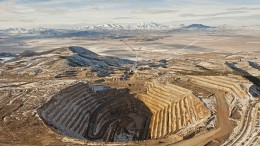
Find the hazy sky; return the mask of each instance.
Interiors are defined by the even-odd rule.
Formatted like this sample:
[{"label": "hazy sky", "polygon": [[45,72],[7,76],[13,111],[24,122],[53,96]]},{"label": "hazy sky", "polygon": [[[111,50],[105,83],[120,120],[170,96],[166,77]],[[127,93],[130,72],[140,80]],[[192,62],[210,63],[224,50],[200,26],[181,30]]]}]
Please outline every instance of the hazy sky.
[{"label": "hazy sky", "polygon": [[260,25],[260,0],[0,0],[0,28],[19,27],[33,27],[37,26],[44,27],[59,27],[71,25],[96,24],[111,23],[131,23],[152,22],[161,23],[182,24],[201,23],[209,25],[229,24],[232,25]]}]

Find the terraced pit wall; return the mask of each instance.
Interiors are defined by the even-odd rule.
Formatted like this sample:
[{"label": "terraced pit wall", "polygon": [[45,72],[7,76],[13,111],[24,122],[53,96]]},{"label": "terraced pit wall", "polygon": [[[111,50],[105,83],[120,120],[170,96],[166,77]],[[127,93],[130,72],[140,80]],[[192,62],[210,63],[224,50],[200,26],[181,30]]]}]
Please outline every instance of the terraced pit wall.
[{"label": "terraced pit wall", "polygon": [[249,98],[249,97],[246,91],[243,89],[242,88],[239,83],[240,81],[236,79],[224,77],[222,76],[188,76],[191,78],[191,82],[199,86],[203,86],[209,88],[213,88],[219,90],[225,91],[232,94],[240,99],[244,99]]},{"label": "terraced pit wall", "polygon": [[204,119],[205,121],[211,115],[210,110],[205,107],[202,101],[198,98],[193,95],[191,91],[181,87],[172,84],[166,83],[168,84],[162,84],[156,79],[151,82],[147,84],[147,92],[140,95],[140,99],[147,105],[152,112],[152,117],[149,128],[152,140],[153,139],[159,138],[167,135],[176,133],[180,130],[185,128],[189,125],[199,123]]},{"label": "terraced pit wall", "polygon": [[149,138],[149,125],[152,114],[149,108],[141,101],[136,98],[132,95],[130,95],[128,89],[107,89],[103,91],[95,92],[94,93],[93,86],[85,83],[79,83],[61,91],[48,102],[38,109],[38,113],[43,120],[48,125],[54,130],[60,133],[73,137],[91,141],[104,142],[121,142],[143,140]]}]

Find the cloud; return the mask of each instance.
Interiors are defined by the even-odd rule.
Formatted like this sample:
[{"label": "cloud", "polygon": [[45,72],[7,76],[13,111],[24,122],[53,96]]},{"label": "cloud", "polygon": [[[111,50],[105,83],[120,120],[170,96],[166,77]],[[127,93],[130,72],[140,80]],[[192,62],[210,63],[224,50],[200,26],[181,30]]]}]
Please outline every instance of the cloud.
[{"label": "cloud", "polygon": [[99,11],[104,9],[104,7],[102,6],[93,6],[95,7],[91,7],[87,10],[95,11]]},{"label": "cloud", "polygon": [[156,9],[144,9],[142,10],[138,10],[132,11],[132,13],[137,14],[159,14],[172,13],[179,12],[176,10],[170,10]]},{"label": "cloud", "polygon": [[238,16],[232,16],[222,17],[224,16],[220,17],[211,17],[200,19],[203,20],[228,20],[228,19],[233,21],[236,20],[244,20],[242,21],[246,23],[248,20],[259,20],[260,18],[260,14],[251,14],[253,15]]},{"label": "cloud", "polygon": [[[186,24],[194,20],[194,21],[198,20],[197,23],[202,19],[211,17],[213,18],[218,17],[216,23],[226,23],[224,17],[235,16],[242,17],[246,15],[250,16],[250,20],[255,19],[253,24],[259,24],[260,21],[253,18],[260,18],[253,14],[259,14],[260,6],[260,0],[249,0],[245,1],[239,0],[200,0],[202,1],[194,0],[108,0],[61,0],[0,0],[0,20],[1,18],[0,28],[15,27],[29,27],[33,26],[45,27],[49,26],[54,27],[59,26],[83,24],[119,23],[139,23],[146,22],[169,23],[174,19],[174,22],[179,22],[181,21]],[[235,17],[229,17],[235,21],[235,24],[240,24],[242,20]],[[211,18],[210,21],[214,22]],[[223,17],[223,19],[218,18]]]},{"label": "cloud", "polygon": [[252,8],[248,7],[241,7],[237,8],[231,8],[226,10],[237,11],[249,11],[260,10],[260,7],[250,7]]},{"label": "cloud", "polygon": [[141,18],[133,16],[128,16],[130,17],[116,17],[112,19],[116,19],[121,20],[126,19],[144,19],[142,18]]},{"label": "cloud", "polygon": [[[213,17],[197,18],[183,20],[179,20],[178,23],[186,23],[190,24],[195,23],[202,23],[202,24],[214,26],[219,25],[227,24],[233,26],[241,26],[246,25],[244,26],[249,26],[253,24],[254,25],[258,24],[258,23],[260,19],[260,14],[248,14],[250,15],[238,16],[215,16]],[[176,20],[175,21],[176,23]]]},{"label": "cloud", "polygon": [[179,15],[182,17],[206,17],[221,16],[225,15],[238,14],[244,14],[249,12],[247,11],[229,11],[227,12],[214,13],[210,14],[199,14],[187,13]]},{"label": "cloud", "polygon": [[[225,23],[222,22],[225,22],[227,24],[238,25],[243,26],[241,25],[250,26],[252,24],[257,24],[258,21],[259,23],[260,15],[260,14],[251,14],[253,15],[237,16],[220,17],[210,17],[197,20],[203,23],[204,22],[210,22],[211,24],[218,25],[216,24],[220,25]],[[244,21],[241,21],[242,20]]]}]

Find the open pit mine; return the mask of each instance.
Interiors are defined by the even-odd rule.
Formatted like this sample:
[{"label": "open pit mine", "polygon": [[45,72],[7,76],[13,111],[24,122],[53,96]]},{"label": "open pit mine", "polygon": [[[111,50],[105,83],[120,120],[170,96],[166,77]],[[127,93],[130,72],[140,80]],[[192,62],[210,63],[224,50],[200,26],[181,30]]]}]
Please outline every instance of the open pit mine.
[{"label": "open pit mine", "polygon": [[24,52],[10,60],[0,62],[0,145],[164,145],[183,146],[202,145],[213,146],[218,145],[231,146],[235,145],[256,146],[260,145],[260,80],[259,61],[260,52],[248,56],[246,52],[233,53],[220,53],[216,52],[208,53],[188,54],[161,60],[145,60],[137,62],[112,56],[103,56],[80,47],[72,46],[41,52]]}]

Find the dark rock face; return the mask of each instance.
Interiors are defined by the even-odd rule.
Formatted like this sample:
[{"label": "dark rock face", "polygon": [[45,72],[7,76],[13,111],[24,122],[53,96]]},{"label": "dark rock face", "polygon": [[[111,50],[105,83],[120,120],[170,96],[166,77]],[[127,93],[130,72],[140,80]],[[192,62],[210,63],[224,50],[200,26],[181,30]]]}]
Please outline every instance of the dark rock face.
[{"label": "dark rock face", "polygon": [[31,57],[37,55],[38,53],[34,51],[30,50],[27,50],[23,52],[19,55],[22,57]]},{"label": "dark rock face", "polygon": [[256,63],[252,61],[248,61],[249,65],[254,68],[256,69],[260,69],[260,65],[259,65]]},{"label": "dark rock face", "polygon": [[259,87],[256,85],[252,85],[249,89],[249,93],[254,97],[260,97],[260,87]]},{"label": "dark rock face", "polygon": [[80,54],[87,54],[89,56],[95,57],[99,55],[82,47],[76,46],[71,46],[67,48],[70,48],[68,49],[75,53]]},{"label": "dark rock face", "polygon": [[100,92],[95,92],[93,86],[85,83],[79,83],[61,91],[48,102],[38,109],[38,113],[45,122],[48,125],[60,132],[67,135],[78,138],[85,139],[92,141],[103,141],[107,142],[120,141],[124,142],[128,141],[143,140],[149,138],[149,125],[152,114],[149,109],[144,103],[128,93],[128,89],[116,89],[104,88],[104,90],[97,90]]},{"label": "dark rock face", "polygon": [[257,86],[260,87],[260,79],[257,77],[253,76],[248,72],[247,71],[237,67],[236,64],[238,63],[230,63],[226,62],[225,64],[231,68],[232,69],[244,75],[242,76],[247,79],[253,83]]},{"label": "dark rock face", "polygon": [[95,53],[84,48],[75,46],[70,47],[68,48],[73,52],[77,54],[75,55],[66,57],[71,63],[72,66],[89,66],[102,69],[106,68],[110,66],[120,67],[120,66],[129,64],[133,64],[133,61],[132,61],[125,59],[121,59],[116,57],[108,56],[102,56]]}]

